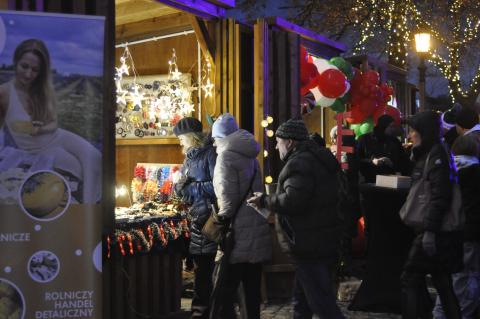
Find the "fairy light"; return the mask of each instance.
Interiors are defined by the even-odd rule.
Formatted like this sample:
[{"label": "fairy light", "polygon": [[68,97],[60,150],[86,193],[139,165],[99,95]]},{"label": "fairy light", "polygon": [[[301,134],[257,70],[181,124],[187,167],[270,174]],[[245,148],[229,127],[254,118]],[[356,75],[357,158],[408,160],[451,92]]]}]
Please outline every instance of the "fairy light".
[{"label": "fairy light", "polygon": [[203,64],[202,73],[202,89],[204,92],[204,96],[205,98],[212,97],[213,95],[214,84],[212,83],[210,79],[211,73],[211,64],[208,58],[206,58],[206,62]]},{"label": "fairy light", "polygon": [[273,130],[267,130],[266,134],[267,134],[268,137],[273,137],[274,135],[274,134]]},{"label": "fairy light", "polygon": [[[445,19],[435,19],[428,16],[428,12],[422,14],[413,0],[398,1],[394,0],[355,0],[352,9],[356,16],[355,23],[356,29],[360,30],[359,38],[353,50],[355,54],[363,54],[369,45],[371,40],[384,36],[387,31],[386,42],[386,51],[390,61],[400,66],[407,67],[408,46],[413,42],[411,28],[420,25],[424,25],[435,41],[447,50],[440,51],[432,50],[427,60],[435,66],[448,81],[452,99],[470,97],[480,90],[480,68],[467,88],[463,86],[459,72],[461,60],[460,55],[471,42],[480,39],[480,18],[477,13],[480,9],[480,2],[466,2],[462,0],[456,0],[452,2],[445,18],[452,22],[452,26],[445,35],[440,34],[440,30],[444,30],[443,25]],[[363,14],[364,20],[360,18]]]},{"label": "fairy light", "polygon": [[264,128],[268,127],[269,123],[268,124],[267,120],[262,120],[261,122],[261,126]]},{"label": "fairy light", "polygon": [[264,150],[264,156],[265,158],[268,157],[268,151],[266,150]]},{"label": "fairy light", "polygon": [[274,181],[273,180],[272,176],[266,176],[265,178],[265,182],[266,184],[270,184]]}]

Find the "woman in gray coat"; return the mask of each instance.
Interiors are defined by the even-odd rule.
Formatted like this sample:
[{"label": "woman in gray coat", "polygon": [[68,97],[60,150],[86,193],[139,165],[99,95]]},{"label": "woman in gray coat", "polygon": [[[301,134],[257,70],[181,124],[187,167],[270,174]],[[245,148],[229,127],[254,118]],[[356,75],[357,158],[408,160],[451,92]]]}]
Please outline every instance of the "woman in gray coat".
[{"label": "woman in gray coat", "polygon": [[262,267],[262,263],[270,259],[272,245],[270,231],[267,221],[251,207],[246,205],[246,198],[250,197],[253,192],[259,192],[263,191],[262,175],[256,157],[259,152],[259,145],[254,139],[253,135],[243,129],[239,129],[233,116],[227,113],[220,116],[212,126],[212,136],[215,140],[217,154],[217,160],[214,172],[213,184],[219,207],[219,216],[223,219],[230,219],[234,217],[234,243],[226,273],[227,277],[223,289],[221,318],[236,318],[232,312],[233,306],[233,300],[240,282],[243,284],[248,318],[253,319],[260,318],[260,287]]}]

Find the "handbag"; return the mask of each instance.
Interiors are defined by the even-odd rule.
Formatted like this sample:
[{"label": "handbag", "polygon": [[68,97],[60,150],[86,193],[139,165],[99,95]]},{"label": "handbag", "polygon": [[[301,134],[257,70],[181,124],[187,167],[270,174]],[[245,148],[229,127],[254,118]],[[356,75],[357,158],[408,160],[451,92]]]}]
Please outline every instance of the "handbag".
[{"label": "handbag", "polygon": [[[236,209],[234,215],[229,222],[224,220],[222,221],[218,214],[218,208],[215,202],[211,206],[211,213],[209,217],[202,228],[202,234],[208,239],[218,244],[230,245],[233,241],[233,234],[230,234],[230,236],[226,236],[228,231],[232,228],[235,217],[238,211],[241,207],[246,199],[251,190],[257,171],[255,167],[254,173],[251,180],[248,188],[242,199]],[[226,237],[229,238],[228,243],[223,241]]]},{"label": "handbag", "polygon": [[[430,202],[431,194],[430,182],[427,178],[427,169],[430,153],[429,153],[427,157],[421,178],[413,184],[409,192],[406,200],[399,213],[400,217],[405,224],[415,229],[422,229],[423,226],[424,214],[428,208]],[[445,214],[442,222],[440,230],[448,232],[462,230],[464,226],[465,218],[462,205],[461,192],[458,183],[454,182],[453,186],[451,203],[450,207]]]}]

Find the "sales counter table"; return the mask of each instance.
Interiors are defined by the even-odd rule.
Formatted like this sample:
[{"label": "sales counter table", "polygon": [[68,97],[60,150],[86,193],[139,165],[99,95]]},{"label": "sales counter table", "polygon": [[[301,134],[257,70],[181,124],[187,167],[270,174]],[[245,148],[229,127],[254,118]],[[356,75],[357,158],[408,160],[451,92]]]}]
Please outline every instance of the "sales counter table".
[{"label": "sales counter table", "polygon": [[366,226],[367,243],[366,272],[359,289],[349,307],[349,310],[376,312],[401,313],[401,295],[400,276],[414,236],[413,232],[403,224],[399,216],[399,212],[405,201],[408,193],[408,189],[397,189],[378,187],[373,184],[361,184],[360,191]]},{"label": "sales counter table", "polygon": [[110,318],[120,319],[141,318],[161,318],[180,311],[181,307],[182,277],[182,259],[185,254],[189,236],[187,220],[182,216],[167,218],[148,218],[127,222],[117,223],[115,233],[107,237],[105,246],[107,265],[109,269],[109,277],[104,280],[104,284],[109,286],[110,294],[110,304],[104,302],[104,306],[109,307]]}]

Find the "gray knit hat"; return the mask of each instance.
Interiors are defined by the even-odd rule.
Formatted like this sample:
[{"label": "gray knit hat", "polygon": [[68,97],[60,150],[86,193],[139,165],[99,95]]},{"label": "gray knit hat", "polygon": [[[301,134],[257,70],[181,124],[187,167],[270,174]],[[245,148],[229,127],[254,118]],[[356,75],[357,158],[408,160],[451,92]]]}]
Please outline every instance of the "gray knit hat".
[{"label": "gray knit hat", "polygon": [[308,131],[303,121],[304,120],[297,120],[291,119],[286,122],[282,123],[278,128],[276,132],[276,136],[283,139],[290,139],[298,141],[303,141],[308,139],[309,135]]}]

